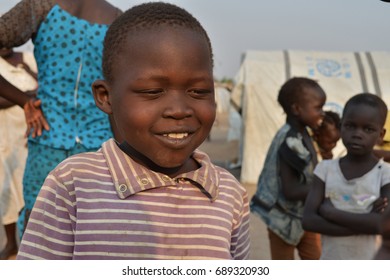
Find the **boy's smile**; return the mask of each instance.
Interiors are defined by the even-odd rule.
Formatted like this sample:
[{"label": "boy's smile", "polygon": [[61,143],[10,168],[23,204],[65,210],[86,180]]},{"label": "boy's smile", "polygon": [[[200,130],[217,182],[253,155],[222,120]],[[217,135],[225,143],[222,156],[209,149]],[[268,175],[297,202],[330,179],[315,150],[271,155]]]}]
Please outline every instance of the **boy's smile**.
[{"label": "boy's smile", "polygon": [[216,108],[214,96],[214,84],[210,51],[205,38],[197,32],[186,28],[164,26],[132,33],[128,35],[127,45],[122,48],[120,58],[115,61],[113,80],[110,84],[106,83],[110,108],[118,128],[123,138],[137,153],[129,155],[135,160],[150,167],[149,160],[158,167],[156,171],[162,172],[166,169],[179,168],[177,173],[187,172],[194,169],[196,165],[190,157],[193,151],[207,138],[215,118]]}]

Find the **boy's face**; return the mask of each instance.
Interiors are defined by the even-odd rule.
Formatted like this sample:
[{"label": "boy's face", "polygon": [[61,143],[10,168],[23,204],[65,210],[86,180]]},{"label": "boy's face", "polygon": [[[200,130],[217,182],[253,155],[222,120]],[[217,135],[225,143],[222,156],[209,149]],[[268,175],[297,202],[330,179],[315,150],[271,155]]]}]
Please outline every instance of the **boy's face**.
[{"label": "boy's face", "polygon": [[295,106],[296,107],[297,115],[300,121],[304,126],[308,126],[313,129],[317,129],[321,124],[324,114],[322,108],[326,101],[326,97],[324,93],[314,88],[306,87],[303,91],[300,99]]},{"label": "boy's face", "polygon": [[341,135],[343,143],[350,155],[364,155],[372,152],[373,147],[379,140],[383,139],[384,133],[385,132],[381,124],[380,116],[378,112],[374,107],[362,104],[358,105],[352,105],[347,109],[342,118]]},{"label": "boy's face", "polygon": [[[184,28],[161,27],[156,29],[142,31],[128,36],[127,43],[114,62],[113,69],[114,82],[110,83],[104,82],[107,88],[109,108],[106,112],[113,115],[117,127],[125,141],[140,154],[150,160],[159,167],[168,168],[176,168],[185,165],[193,151],[207,138],[215,119],[216,109],[212,64],[206,39],[194,31]],[[136,158],[141,164],[145,163],[142,159]]]}]

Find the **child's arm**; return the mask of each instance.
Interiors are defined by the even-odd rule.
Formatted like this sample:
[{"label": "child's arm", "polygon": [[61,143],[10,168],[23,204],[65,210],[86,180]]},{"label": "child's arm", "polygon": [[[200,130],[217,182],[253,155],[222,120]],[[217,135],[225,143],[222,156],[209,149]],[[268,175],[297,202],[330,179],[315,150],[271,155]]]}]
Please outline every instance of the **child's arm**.
[{"label": "child's arm", "polygon": [[295,170],[281,157],[280,160],[280,174],[282,190],[283,194],[286,199],[294,201],[300,200],[304,201],[309,193],[309,187],[307,184],[303,184],[299,179],[301,175]]},{"label": "child's arm", "polygon": [[384,161],[389,162],[390,162],[390,151],[377,149],[374,149],[373,152],[375,156],[379,158],[383,158]]},{"label": "child's arm", "polygon": [[[343,226],[347,227],[355,232],[355,234],[378,234],[379,230],[378,226],[380,222],[381,217],[381,213],[373,212],[361,214],[344,211],[336,208],[332,205],[330,201],[324,201],[319,210],[321,214],[328,220]],[[390,183],[381,188],[381,197],[387,198],[388,201],[390,198]]]},{"label": "child's arm", "polygon": [[[286,199],[292,201],[305,201],[310,189],[310,187],[305,179],[304,170],[311,161],[316,162],[311,159],[317,157],[313,149],[306,148],[304,139],[306,134],[302,137],[300,134],[296,135],[292,132],[289,132],[285,140],[281,145],[278,152],[279,160],[279,175],[281,179],[281,190]],[[309,144],[312,144],[311,139],[307,134]],[[310,150],[313,150],[311,154]]]},{"label": "child's arm", "polygon": [[331,222],[327,220],[319,214],[319,209],[324,199],[325,189],[325,183],[315,175],[312,187],[310,191],[306,200],[305,205],[303,219],[302,224],[304,229],[308,231],[317,232],[323,234],[331,235],[336,236],[345,236],[352,235],[354,232],[347,228],[336,224]]}]

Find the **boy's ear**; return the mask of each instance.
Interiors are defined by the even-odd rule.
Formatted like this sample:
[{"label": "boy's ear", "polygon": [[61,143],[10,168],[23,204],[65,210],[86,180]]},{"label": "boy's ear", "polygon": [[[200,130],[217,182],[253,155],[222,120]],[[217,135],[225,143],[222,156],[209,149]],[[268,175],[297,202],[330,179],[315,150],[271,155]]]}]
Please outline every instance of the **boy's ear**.
[{"label": "boy's ear", "polygon": [[106,81],[104,80],[97,80],[93,82],[92,87],[93,94],[96,106],[101,110],[107,114],[112,114],[112,110],[111,105],[109,91],[110,93],[109,87]]},{"label": "boy's ear", "polygon": [[291,106],[291,111],[294,116],[297,116],[299,113],[299,105],[297,103],[293,103]]},{"label": "boy's ear", "polygon": [[384,128],[383,128],[380,134],[379,138],[377,142],[377,145],[383,145],[383,140],[386,133],[386,129]]}]

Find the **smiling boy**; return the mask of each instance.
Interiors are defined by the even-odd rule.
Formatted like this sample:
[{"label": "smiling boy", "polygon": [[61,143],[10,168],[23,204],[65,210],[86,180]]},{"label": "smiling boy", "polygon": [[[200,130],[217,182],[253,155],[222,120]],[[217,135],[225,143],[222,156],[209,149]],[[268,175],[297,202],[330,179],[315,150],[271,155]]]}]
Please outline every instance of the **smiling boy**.
[{"label": "smiling boy", "polygon": [[249,253],[249,214],[247,192],[232,175],[225,170],[212,164],[208,156],[196,149],[207,138],[215,118],[216,108],[214,97],[212,48],[207,34],[198,21],[183,9],[167,3],[148,3],[131,8],[112,24],[105,39],[103,58],[103,68],[104,80],[95,81],[93,87],[95,102],[100,109],[113,117],[123,140],[120,144],[112,139],[103,144],[99,151],[77,155],[62,162],[47,178],[34,208],[18,255],[20,259],[246,259]]}]

